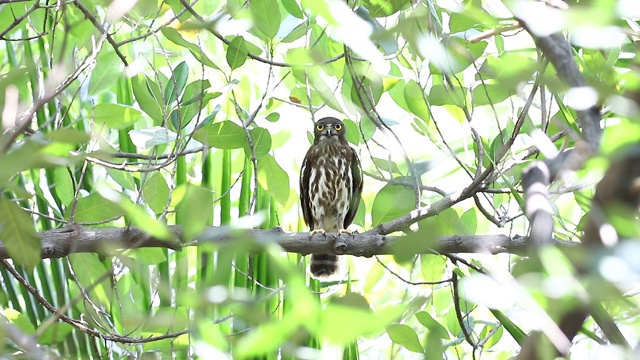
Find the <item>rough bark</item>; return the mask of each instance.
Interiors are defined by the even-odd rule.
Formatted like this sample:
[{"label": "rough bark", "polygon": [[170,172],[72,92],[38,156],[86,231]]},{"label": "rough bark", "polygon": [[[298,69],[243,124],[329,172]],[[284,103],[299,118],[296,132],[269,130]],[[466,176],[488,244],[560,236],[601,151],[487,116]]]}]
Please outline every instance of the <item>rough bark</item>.
[{"label": "rough bark", "polygon": [[[254,239],[257,244],[271,242],[276,242],[282,247],[283,251],[303,254],[318,253],[340,254],[367,257],[393,253],[394,247],[404,236],[387,236],[374,233],[367,233],[350,235],[346,234],[316,234],[311,240],[308,232],[294,233],[285,232],[280,227],[268,230],[245,230],[226,227],[209,227],[198,237],[198,241],[184,244],[181,240],[181,229],[177,226],[170,227],[175,236],[175,240],[167,241],[151,237],[136,228],[108,228],[92,229],[75,225],[67,228],[51,230],[39,233],[42,243],[41,258],[59,258],[74,253],[90,253],[111,254],[120,249],[130,249],[156,247],[175,249],[211,242],[221,245],[244,238]],[[439,237],[433,246],[416,243],[416,253],[525,253],[528,238],[520,236],[510,237],[506,235],[452,235]],[[0,259],[10,258],[4,243],[0,242]],[[576,242],[556,241],[557,245],[569,247],[576,246]]]}]

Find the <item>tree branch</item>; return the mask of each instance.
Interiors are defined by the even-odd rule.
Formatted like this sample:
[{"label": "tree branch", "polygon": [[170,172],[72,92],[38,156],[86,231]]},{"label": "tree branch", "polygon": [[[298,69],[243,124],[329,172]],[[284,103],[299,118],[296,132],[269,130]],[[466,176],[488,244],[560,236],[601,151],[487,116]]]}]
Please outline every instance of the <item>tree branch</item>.
[{"label": "tree branch", "polygon": [[[376,255],[393,254],[394,245],[405,236],[387,236],[371,232],[351,235],[345,234],[315,234],[311,240],[308,232],[289,233],[277,228],[266,230],[245,230],[226,227],[209,227],[197,238],[198,242],[181,243],[181,229],[178,225],[170,227],[175,236],[175,240],[169,241],[154,238],[136,228],[107,228],[91,229],[74,225],[66,228],[50,230],[39,233],[42,243],[41,258],[59,258],[74,253],[93,253],[108,254],[117,249],[132,249],[152,247],[167,248],[177,250],[183,247],[212,242],[221,245],[244,238],[254,239],[257,243],[277,242],[284,251],[306,255],[312,253],[324,253],[370,257]],[[527,238],[520,236],[510,237],[506,235],[449,235],[439,237],[435,245],[431,246],[417,244],[415,252],[426,253],[525,253]],[[0,242],[0,259],[10,258],[4,243]],[[557,240],[557,245],[568,247],[577,246],[574,242]]]}]

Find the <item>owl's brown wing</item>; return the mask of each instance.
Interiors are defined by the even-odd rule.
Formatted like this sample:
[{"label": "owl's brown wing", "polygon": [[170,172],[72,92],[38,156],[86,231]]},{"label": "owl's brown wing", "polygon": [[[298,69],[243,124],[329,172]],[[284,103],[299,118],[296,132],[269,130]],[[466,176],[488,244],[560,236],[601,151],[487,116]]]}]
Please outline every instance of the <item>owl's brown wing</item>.
[{"label": "owl's brown wing", "polygon": [[349,206],[349,208],[344,221],[344,229],[346,229],[353,221],[360,203],[363,184],[361,164],[355,150],[348,145],[344,145],[349,147],[348,156],[348,160],[351,173],[352,182]]},{"label": "owl's brown wing", "polygon": [[314,230],[314,222],[312,216],[310,195],[309,182],[310,182],[311,170],[315,161],[313,158],[312,154],[309,150],[306,155],[302,164],[301,172],[300,177],[300,197],[304,221],[310,228],[310,230]]}]

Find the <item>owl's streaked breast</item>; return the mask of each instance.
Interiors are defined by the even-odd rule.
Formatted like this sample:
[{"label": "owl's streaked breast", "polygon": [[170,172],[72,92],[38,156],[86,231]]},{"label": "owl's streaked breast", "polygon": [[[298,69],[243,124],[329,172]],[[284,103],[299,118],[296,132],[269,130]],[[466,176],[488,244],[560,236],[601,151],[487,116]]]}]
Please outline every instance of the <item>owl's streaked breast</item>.
[{"label": "owl's streaked breast", "polygon": [[318,223],[314,224],[314,228],[323,228],[327,231],[335,231],[344,228],[344,220],[349,208],[349,195],[352,190],[352,175],[344,156],[339,148],[328,145],[317,149],[320,153],[315,167],[311,170],[309,183],[311,211],[314,219],[323,219],[323,224]]}]

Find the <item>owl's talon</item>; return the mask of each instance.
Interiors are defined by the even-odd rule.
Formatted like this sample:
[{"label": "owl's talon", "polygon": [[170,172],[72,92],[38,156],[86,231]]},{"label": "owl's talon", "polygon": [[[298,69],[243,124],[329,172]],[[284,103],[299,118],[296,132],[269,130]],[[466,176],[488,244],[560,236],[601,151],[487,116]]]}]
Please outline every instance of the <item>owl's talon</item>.
[{"label": "owl's talon", "polygon": [[312,230],[310,233],[310,237],[312,237],[317,234],[324,234],[322,235],[326,234],[326,233],[324,229],[318,229],[316,230]]},{"label": "owl's talon", "polygon": [[350,235],[353,236],[353,231],[346,229],[339,229],[338,232],[338,234],[345,234],[345,233]]}]

